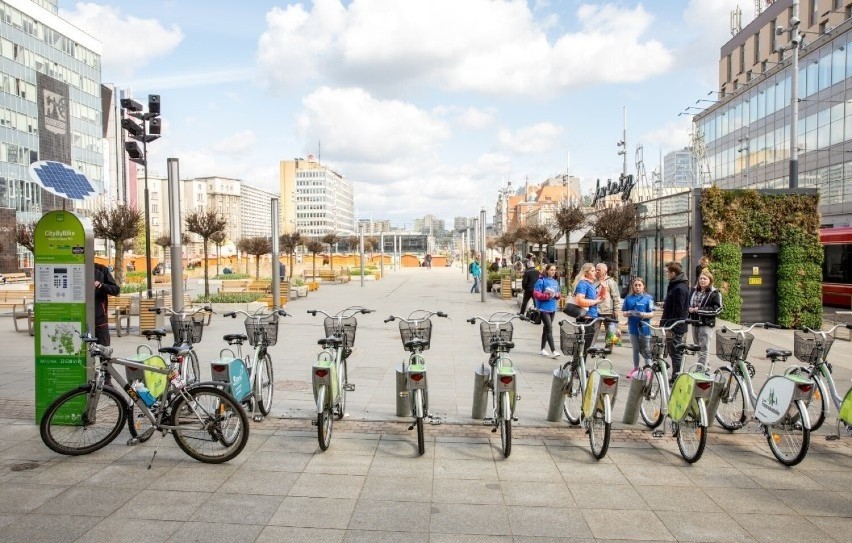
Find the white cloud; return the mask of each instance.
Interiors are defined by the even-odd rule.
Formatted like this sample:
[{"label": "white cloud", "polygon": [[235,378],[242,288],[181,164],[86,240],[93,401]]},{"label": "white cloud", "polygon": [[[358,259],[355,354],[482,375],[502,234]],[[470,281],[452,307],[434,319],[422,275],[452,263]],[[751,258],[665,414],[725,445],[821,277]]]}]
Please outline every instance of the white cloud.
[{"label": "white cloud", "polygon": [[493,123],[495,114],[494,110],[485,110],[474,107],[468,107],[458,115],[458,122],[465,128],[480,130],[489,126]]},{"label": "white cloud", "polygon": [[541,154],[560,147],[561,143],[559,139],[563,132],[563,128],[548,122],[537,123],[537,124],[520,128],[514,132],[504,129],[499,132],[498,137],[500,143],[504,150],[519,154]]},{"label": "white cloud", "polygon": [[[661,147],[664,153],[677,149],[681,149],[690,145],[690,134],[692,130],[692,124],[691,117],[680,117],[678,120],[671,122],[660,128],[649,132],[641,136],[640,141],[650,147]],[[654,164],[657,160],[651,160]],[[649,157],[646,157],[647,164]]]},{"label": "white cloud", "polygon": [[303,79],[321,78],[383,90],[404,83],[424,83],[447,90],[470,91],[492,94],[548,95],[567,88],[607,82],[636,82],[671,69],[673,56],[658,40],[643,38],[653,18],[641,7],[625,9],[611,5],[584,5],[576,12],[582,28],[577,32],[560,36],[551,44],[546,33],[555,24],[551,16],[538,21],[526,1],[457,0],[355,0],[344,7],[340,0],[316,0],[308,13],[300,4],[274,9],[267,14],[267,29],[258,42],[258,63],[273,86],[291,86]]},{"label": "white cloud", "polygon": [[124,16],[117,8],[90,3],[78,2],[74,11],[60,10],[61,16],[76,26],[89,32],[103,44],[102,66],[105,72],[119,73],[127,77],[135,68],[145,65],[153,59],[167,55],[175,49],[184,38],[184,34],[176,24],[168,28],[154,18],[144,19],[132,16]]},{"label": "white cloud", "polygon": [[250,149],[257,142],[257,138],[253,131],[247,129],[238,132],[220,141],[212,146],[212,150],[220,154],[235,155],[239,155]]}]

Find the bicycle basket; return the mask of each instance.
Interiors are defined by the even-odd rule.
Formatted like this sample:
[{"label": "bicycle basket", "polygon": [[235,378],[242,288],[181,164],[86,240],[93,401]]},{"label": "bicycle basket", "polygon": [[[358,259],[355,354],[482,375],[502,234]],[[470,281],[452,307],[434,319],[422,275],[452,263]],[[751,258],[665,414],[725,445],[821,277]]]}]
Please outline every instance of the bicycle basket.
[{"label": "bicycle basket", "polygon": [[[826,335],[824,340],[820,335],[814,333],[797,330],[794,335],[794,356],[800,361],[804,363],[813,364],[819,362],[820,355],[824,359],[827,355],[834,341],[833,335]],[[822,351],[820,354],[820,346]]]},{"label": "bicycle basket", "polygon": [[497,324],[492,324],[485,322],[480,322],[480,332],[483,350],[487,353],[491,353],[491,342],[497,339],[504,341],[511,341],[513,334],[513,326],[510,322]]},{"label": "bicycle basket", "polygon": [[670,331],[650,329],[651,331],[650,343],[652,359],[663,359],[668,356],[667,341],[669,339]]},{"label": "bicycle basket", "polygon": [[193,344],[201,342],[204,325],[204,315],[192,315],[183,317],[179,315],[171,315],[170,321],[175,344],[187,343]]},{"label": "bicycle basket", "polygon": [[339,334],[345,336],[345,342],[344,347],[351,350],[354,345],[357,322],[356,317],[348,317],[341,320],[331,317],[324,318],[324,326],[326,337],[328,337]]},{"label": "bicycle basket", "polygon": [[593,326],[585,325],[585,337],[581,329],[571,326],[568,322],[563,320],[560,325],[560,346],[561,352],[565,355],[575,359],[579,357],[584,339],[594,334]]},{"label": "bicycle basket", "polygon": [[751,333],[745,333],[741,341],[739,334],[730,331],[726,332],[719,330],[716,333],[716,355],[723,360],[730,363],[734,362],[739,358],[745,359],[751,347],[754,337]]},{"label": "bicycle basket", "polygon": [[266,342],[267,346],[272,346],[277,343],[278,325],[278,313],[273,313],[259,318],[246,318],[244,323],[249,344],[254,347],[260,343],[261,335],[264,331],[266,335]]},{"label": "bicycle basket", "polygon": [[[416,323],[410,323],[403,320],[399,320],[399,328],[401,340],[404,344],[412,339],[417,338],[426,342],[422,347],[423,351],[428,350],[430,346],[432,323],[427,319]],[[411,351],[411,348],[406,346],[405,351]]]}]

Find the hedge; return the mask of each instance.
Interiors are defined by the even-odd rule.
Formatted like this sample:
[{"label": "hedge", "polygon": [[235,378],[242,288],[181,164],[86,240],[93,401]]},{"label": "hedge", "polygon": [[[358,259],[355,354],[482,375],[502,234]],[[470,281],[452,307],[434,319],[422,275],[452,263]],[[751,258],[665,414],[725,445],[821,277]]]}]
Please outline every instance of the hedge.
[{"label": "hedge", "polygon": [[725,320],[736,322],[740,321],[742,302],[740,291],[740,274],[742,266],[742,254],[740,246],[732,243],[722,243],[714,248],[711,255],[710,271],[714,276],[714,284],[722,293],[723,307],[720,317]]}]

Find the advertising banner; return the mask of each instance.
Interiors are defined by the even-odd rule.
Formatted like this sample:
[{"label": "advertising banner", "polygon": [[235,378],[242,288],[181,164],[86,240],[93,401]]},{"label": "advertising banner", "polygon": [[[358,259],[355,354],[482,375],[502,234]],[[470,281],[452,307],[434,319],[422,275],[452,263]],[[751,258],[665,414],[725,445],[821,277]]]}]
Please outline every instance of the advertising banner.
[{"label": "advertising banner", "polygon": [[39,138],[39,159],[43,161],[54,161],[71,165],[71,142],[69,89],[67,84],[41,73],[37,73],[37,87]]}]

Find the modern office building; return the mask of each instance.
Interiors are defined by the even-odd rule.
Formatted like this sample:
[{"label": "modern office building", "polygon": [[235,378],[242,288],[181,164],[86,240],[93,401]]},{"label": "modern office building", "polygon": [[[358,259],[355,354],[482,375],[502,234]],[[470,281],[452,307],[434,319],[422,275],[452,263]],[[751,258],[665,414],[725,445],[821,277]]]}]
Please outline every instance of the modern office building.
[{"label": "modern office building", "polygon": [[[776,27],[788,28],[792,15],[793,0],[778,0],[767,4],[760,14],[721,48],[719,78],[719,100],[694,118],[694,129],[701,144],[698,159],[703,175],[702,181],[726,188],[786,188],[790,186],[791,124],[793,117],[792,98],[792,50],[777,51],[790,45],[790,32],[776,33]],[[852,100],[852,0],[801,0],[799,10],[800,27],[804,40],[799,52],[796,148],[798,152],[798,187],[820,189],[822,222],[826,226],[852,225]]]},{"label": "modern office building", "polygon": [[281,204],[281,232],[286,233],[297,229],[303,236],[318,237],[331,233],[335,233],[341,236],[355,235],[354,195],[352,183],[337,172],[319,163],[312,154],[306,159],[298,158],[280,162]]},{"label": "modern office building", "polygon": [[[271,237],[272,231],[271,200],[278,195],[247,184],[242,182],[240,192],[240,209],[243,237],[255,237],[260,236]],[[280,205],[279,207],[279,222],[280,220]]]},{"label": "modern office building", "polygon": [[104,164],[101,92],[101,43],[59,16],[57,1],[0,0],[0,233],[0,271],[15,271],[30,265],[29,255],[14,242],[14,231],[17,223],[34,223],[45,211],[63,208],[62,199],[46,192],[30,180],[28,170],[30,164],[39,160],[51,160],[71,165],[89,178],[99,193],[104,191]]},{"label": "modern office building", "polygon": [[682,187],[693,187],[698,184],[699,176],[698,164],[694,152],[689,148],[685,148],[667,153],[663,158],[663,188]]},{"label": "modern office building", "polygon": [[359,225],[363,230],[365,235],[378,234],[391,231],[391,227],[390,220],[386,219],[379,220],[369,219],[359,219]]}]

